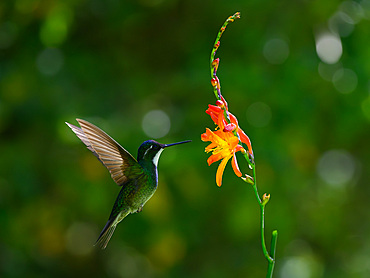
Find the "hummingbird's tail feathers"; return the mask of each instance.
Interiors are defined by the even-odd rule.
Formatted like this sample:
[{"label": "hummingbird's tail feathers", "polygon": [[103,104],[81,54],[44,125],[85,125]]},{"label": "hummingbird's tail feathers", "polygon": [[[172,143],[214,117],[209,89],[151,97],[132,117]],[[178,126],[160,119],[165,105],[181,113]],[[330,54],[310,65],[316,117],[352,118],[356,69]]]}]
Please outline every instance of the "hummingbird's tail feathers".
[{"label": "hummingbird's tail feathers", "polygon": [[126,207],[121,210],[118,214],[115,213],[116,203],[115,203],[111,216],[103,229],[100,234],[98,238],[98,239],[94,245],[98,245],[103,249],[105,249],[109,241],[113,234],[118,223],[122,221],[127,215],[131,213],[130,207]]},{"label": "hummingbird's tail feathers", "polygon": [[116,222],[113,220],[109,220],[106,224],[101,233],[98,239],[94,245],[98,245],[101,249],[105,249],[109,241],[113,234],[118,223],[114,223]]}]

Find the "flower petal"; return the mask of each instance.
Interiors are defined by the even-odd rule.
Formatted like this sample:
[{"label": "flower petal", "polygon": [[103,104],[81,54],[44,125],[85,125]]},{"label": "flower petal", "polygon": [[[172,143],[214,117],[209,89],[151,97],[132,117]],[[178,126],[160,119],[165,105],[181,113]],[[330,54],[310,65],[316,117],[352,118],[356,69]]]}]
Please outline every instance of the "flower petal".
[{"label": "flower petal", "polygon": [[219,165],[216,173],[216,184],[220,187],[222,183],[222,178],[225,167],[228,161],[232,156],[232,155],[229,156],[224,158]]},{"label": "flower petal", "polygon": [[234,172],[239,178],[240,176],[241,178],[242,174],[238,166],[236,155],[235,153],[232,160],[232,167],[234,171]]},{"label": "flower petal", "polygon": [[230,122],[236,125],[237,127],[238,125],[238,121],[236,117],[231,113],[229,111],[229,114]]},{"label": "flower petal", "polygon": [[207,162],[209,166],[213,163],[222,159],[223,158],[221,154],[214,154],[210,156],[207,160]]},{"label": "flower petal", "polygon": [[240,127],[238,130],[238,134],[240,138],[241,141],[246,144],[251,155],[252,154],[253,156],[253,152],[250,139],[249,138]]},{"label": "flower petal", "polygon": [[209,141],[208,135],[206,133],[202,133],[204,134],[201,134],[201,140],[204,142]]},{"label": "flower petal", "polygon": [[211,112],[220,113],[222,111],[221,107],[209,104],[208,107],[210,107],[206,110]]},{"label": "flower petal", "polygon": [[230,149],[234,150],[238,145],[239,141],[238,137],[237,137],[232,133],[228,132],[227,134],[229,135],[229,139],[228,137],[227,140],[229,144]]},{"label": "flower petal", "polygon": [[201,140],[204,142],[211,141],[211,136],[209,132],[208,133],[206,129],[206,132],[201,134]]},{"label": "flower petal", "polygon": [[209,139],[208,141],[210,141],[220,146],[225,144],[225,140],[218,135],[222,135],[216,131],[217,132],[213,132],[207,128],[206,131],[207,134]]},{"label": "flower petal", "polygon": [[209,116],[210,115],[211,118],[216,125],[218,122],[218,114],[215,113],[211,111],[206,110],[206,112]]},{"label": "flower petal", "polygon": [[209,141],[213,141],[214,139],[214,133],[208,128],[206,128],[206,132],[202,134],[201,135],[201,140],[205,142]]},{"label": "flower petal", "polygon": [[[227,119],[226,121],[224,110],[222,113],[220,113],[218,121],[218,124],[219,128],[223,130],[224,128],[228,123]],[[226,113],[228,113],[227,110]]]}]

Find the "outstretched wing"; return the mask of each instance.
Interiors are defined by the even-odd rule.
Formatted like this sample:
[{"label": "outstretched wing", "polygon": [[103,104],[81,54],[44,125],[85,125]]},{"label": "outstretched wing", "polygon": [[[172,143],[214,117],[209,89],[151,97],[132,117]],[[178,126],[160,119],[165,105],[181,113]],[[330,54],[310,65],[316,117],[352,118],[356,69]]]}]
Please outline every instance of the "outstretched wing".
[{"label": "outstretched wing", "polygon": [[104,166],[104,163],[100,160],[99,156],[95,151],[91,145],[90,142],[86,136],[81,128],[73,125],[69,123],[66,122],[66,123],[77,136],[87,147],[98,159]]},{"label": "outstretched wing", "polygon": [[80,128],[68,123],[66,123],[87,147],[103,164],[109,171],[113,180],[120,186],[127,182],[130,176],[140,175],[143,170],[135,158],[112,138],[103,131],[94,125],[84,120],[76,119],[82,128]]}]

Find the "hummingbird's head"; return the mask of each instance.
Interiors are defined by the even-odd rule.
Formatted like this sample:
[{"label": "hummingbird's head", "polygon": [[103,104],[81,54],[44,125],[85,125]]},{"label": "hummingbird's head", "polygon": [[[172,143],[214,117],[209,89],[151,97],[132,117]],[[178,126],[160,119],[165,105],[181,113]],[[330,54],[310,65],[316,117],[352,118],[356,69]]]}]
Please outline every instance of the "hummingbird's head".
[{"label": "hummingbird's head", "polygon": [[158,160],[160,155],[164,149],[170,146],[191,142],[190,140],[169,144],[162,144],[153,140],[149,140],[142,143],[139,148],[138,153],[137,159],[138,161],[143,160],[148,161],[152,161],[155,166],[159,165],[158,164]]}]

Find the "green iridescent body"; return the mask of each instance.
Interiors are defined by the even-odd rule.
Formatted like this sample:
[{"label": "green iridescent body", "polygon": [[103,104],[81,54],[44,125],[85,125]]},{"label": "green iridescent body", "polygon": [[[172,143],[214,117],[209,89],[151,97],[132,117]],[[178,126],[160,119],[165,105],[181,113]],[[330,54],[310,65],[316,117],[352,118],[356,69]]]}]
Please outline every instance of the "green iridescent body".
[{"label": "green iridescent body", "polygon": [[113,139],[103,131],[89,122],[77,118],[81,128],[68,123],[66,123],[88,148],[110,172],[113,180],[122,188],[119,193],[113,207],[108,221],[100,234],[96,244],[98,244],[104,249],[107,245],[118,223],[123,220],[126,216],[132,213],[140,212],[145,204],[153,195],[157,189],[158,181],[158,174],[157,170],[158,160],[161,153],[167,147],[191,141],[186,141],[170,144],[161,144],[152,140],[146,141],[139,146],[137,160]]},{"label": "green iridescent body", "polygon": [[143,170],[143,173],[135,178],[130,180],[125,184],[122,187],[116,200],[111,213],[110,218],[114,218],[124,209],[122,208],[127,208],[128,213],[140,212],[145,204],[154,194],[157,188],[157,171],[153,171],[153,173],[148,173],[148,171]]}]

